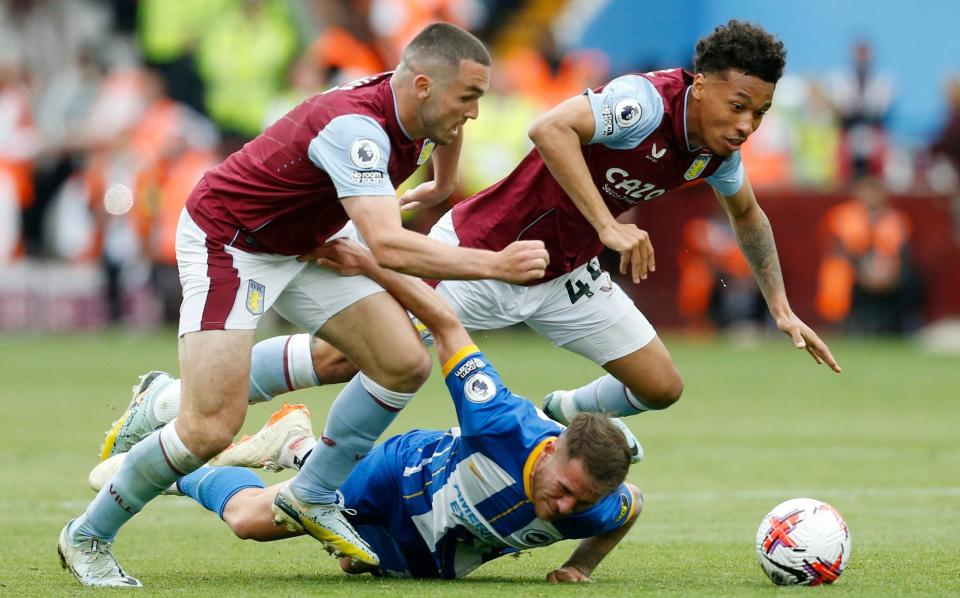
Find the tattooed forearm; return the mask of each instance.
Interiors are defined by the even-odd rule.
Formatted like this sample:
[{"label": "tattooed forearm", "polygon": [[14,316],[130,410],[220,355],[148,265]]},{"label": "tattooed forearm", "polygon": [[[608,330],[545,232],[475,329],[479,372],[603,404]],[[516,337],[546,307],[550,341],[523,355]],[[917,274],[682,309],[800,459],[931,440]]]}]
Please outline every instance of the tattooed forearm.
[{"label": "tattooed forearm", "polygon": [[758,209],[758,216],[747,221],[744,219],[733,223],[739,245],[750,266],[755,279],[769,306],[774,299],[784,296],[784,284],[777,251],[772,229],[767,218],[763,212]]}]

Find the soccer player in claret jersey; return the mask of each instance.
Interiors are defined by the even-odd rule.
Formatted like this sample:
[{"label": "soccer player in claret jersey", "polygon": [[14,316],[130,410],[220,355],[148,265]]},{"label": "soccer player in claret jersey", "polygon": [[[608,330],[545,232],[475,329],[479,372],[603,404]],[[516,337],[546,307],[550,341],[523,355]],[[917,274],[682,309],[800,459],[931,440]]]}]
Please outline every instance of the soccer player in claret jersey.
[{"label": "soccer player in claret jersey", "polygon": [[[724,208],[778,328],[799,348],[837,372],[841,370],[826,344],[794,314],[787,299],[771,226],[755,197],[740,160],[740,147],[760,125],[786,63],[784,45],[760,27],[732,20],[697,42],[693,73],[678,68],[619,77],[605,85],[565,101],[538,119],[529,130],[536,147],[504,180],[458,204],[435,225],[429,236],[462,247],[497,249],[516,239],[544,240],[551,257],[545,278],[528,286],[492,281],[441,281],[436,289],[454,306],[467,329],[491,329],[523,322],[560,346],[601,364],[608,374],[580,388],[548,394],[544,406],[546,413],[564,423],[582,410],[620,416],[667,408],[681,397],[683,381],[669,353],[649,322],[594,259],[604,246],[620,253],[620,271],[638,283],[655,269],[654,249],[647,232],[615,219],[640,202],[655,201],[672,189],[704,178]],[[313,358],[321,381],[336,380],[336,362],[322,342],[313,343]]]},{"label": "soccer player in claret jersey", "polygon": [[[415,430],[386,440],[363,459],[341,487],[349,520],[381,558],[377,568],[342,557],[340,566],[349,573],[451,578],[463,577],[487,561],[508,554],[546,546],[563,539],[586,538],[565,563],[547,574],[547,581],[589,581],[593,570],[634,524],[644,501],[637,487],[624,483],[631,455],[623,435],[613,421],[595,414],[580,414],[568,428],[550,420],[530,402],[511,393],[489,361],[472,342],[450,306],[417,280],[377,268],[366,249],[350,241],[340,241],[324,255],[346,269],[355,267],[366,272],[430,327],[460,426],[449,430]],[[303,532],[297,527],[275,527],[271,507],[284,484],[266,488],[255,474],[237,467],[203,467],[179,480],[176,489],[222,517],[240,539],[274,540]],[[214,461],[223,464],[294,468],[322,443],[313,439],[308,414],[302,406],[284,406],[259,433],[230,447]],[[100,464],[89,476],[94,488],[102,484],[106,472],[126,455],[120,454]]]},{"label": "soccer player in claret jersey", "polygon": [[[541,241],[524,241],[496,252],[452,247],[402,228],[394,189],[429,157],[435,144],[435,180],[415,190],[424,200],[437,201],[451,192],[455,180],[463,124],[478,115],[478,99],[488,87],[490,56],[480,41],[455,26],[439,23],[425,28],[406,48],[396,72],[369,77],[306,100],[203,177],[189,197],[177,230],[178,265],[184,294],[179,331],[183,397],[176,422],[151,434],[130,451],[125,463],[84,512],[64,527],[58,545],[61,561],[84,586],[140,587],[140,582],[123,571],[112,555],[111,544],[120,527],[173,481],[197,469],[229,444],[245,417],[254,331],[263,313],[271,307],[310,334],[325,338],[362,371],[333,403],[323,441],[296,477],[277,497],[278,517],[293,520],[335,553],[375,567],[378,558],[344,518],[336,499],[337,488],[430,373],[430,358],[400,305],[366,277],[344,277],[297,258],[328,239],[351,220],[381,265],[423,277],[501,278],[519,284],[542,277],[548,257]],[[127,423],[158,427],[135,402],[115,431],[118,437]],[[147,385],[163,379],[153,375]]]},{"label": "soccer player in claret jersey", "polygon": [[[565,101],[538,119],[529,130],[536,147],[504,180],[453,207],[434,227],[429,236],[456,246],[497,250],[518,239],[543,240],[551,256],[545,278],[525,285],[486,280],[438,282],[437,291],[452,304],[467,329],[493,329],[523,322],[556,344],[598,363],[609,373],[578,389],[548,393],[543,407],[550,416],[565,423],[582,410],[620,416],[667,408],[680,398],[684,383],[669,353],[651,325],[617,284],[601,269],[595,257],[605,246],[620,253],[620,271],[638,283],[655,269],[654,249],[648,234],[634,225],[618,222],[616,218],[640,202],[657,200],[671,189],[702,179],[709,183],[727,216],[778,328],[817,362],[841,372],[827,345],[792,311],[786,294],[771,226],[755,197],[741,162],[739,148],[760,125],[772,102],[775,86],[782,74],[786,55],[782,43],[758,26],[733,20],[697,42],[693,73],[679,68],[624,76]],[[254,355],[252,401],[262,399],[312,383],[344,381],[353,368],[324,342],[300,336],[266,340]],[[400,197],[405,208],[416,208],[431,203],[416,197]]]}]

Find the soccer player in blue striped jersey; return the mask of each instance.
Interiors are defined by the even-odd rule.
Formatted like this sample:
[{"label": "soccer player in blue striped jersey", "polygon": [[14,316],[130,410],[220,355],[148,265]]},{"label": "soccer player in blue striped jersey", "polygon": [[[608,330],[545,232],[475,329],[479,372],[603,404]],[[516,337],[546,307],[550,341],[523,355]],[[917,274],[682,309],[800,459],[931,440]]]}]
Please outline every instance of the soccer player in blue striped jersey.
[{"label": "soccer player in blue striped jersey", "polygon": [[[636,487],[624,482],[631,454],[621,430],[602,415],[581,413],[567,428],[548,418],[532,402],[517,396],[504,386],[497,371],[472,341],[451,308],[415,279],[380,269],[364,248],[348,240],[339,240],[320,259],[345,274],[364,273],[381,284],[431,329],[460,426],[445,430],[414,430],[386,440],[362,459],[341,488],[348,519],[381,560],[377,569],[342,558],[341,566],[345,572],[454,579],[465,576],[485,562],[504,555],[548,545],[564,539],[585,539],[564,564],[547,574],[548,581],[588,581],[594,569],[631,527],[642,507],[642,496]],[[300,530],[274,526],[274,504],[282,484],[266,488],[251,471],[233,467],[205,467],[179,480],[177,488],[222,517],[238,537],[267,541],[295,535]],[[310,448],[298,442],[299,455]]]}]

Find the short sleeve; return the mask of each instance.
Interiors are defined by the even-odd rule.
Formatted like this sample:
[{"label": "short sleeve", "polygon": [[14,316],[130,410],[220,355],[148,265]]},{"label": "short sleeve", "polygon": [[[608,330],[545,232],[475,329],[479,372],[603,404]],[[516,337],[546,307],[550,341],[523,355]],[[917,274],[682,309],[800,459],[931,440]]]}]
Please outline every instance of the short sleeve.
[{"label": "short sleeve", "polygon": [[351,114],[336,117],[329,122],[309,144],[308,153],[310,160],[319,168],[326,172],[333,182],[339,198],[367,195],[395,195],[395,190],[388,174],[388,166],[390,155],[390,143],[384,130],[375,120],[367,116]]},{"label": "short sleeve", "polygon": [[450,394],[454,402],[462,435],[466,437],[479,437],[492,439],[508,437],[519,441],[520,445],[533,445],[535,440],[547,435],[559,435],[563,428],[545,416],[529,401],[515,395],[503,384],[497,371],[473,344],[458,351],[444,366],[443,371]]},{"label": "short sleeve", "polygon": [[739,150],[724,160],[724,161],[718,169],[710,176],[706,178],[707,182],[721,195],[727,197],[734,195],[741,188],[743,181],[744,173]]},{"label": "short sleeve", "polygon": [[590,144],[600,143],[615,149],[631,149],[637,146],[660,125],[664,112],[663,100],[658,91],[650,81],[640,75],[627,75],[614,79],[597,94],[589,89],[585,92],[590,102],[595,122],[595,131]]},{"label": "short sleeve", "polygon": [[626,484],[622,483],[615,491],[607,495],[590,508],[553,522],[566,539],[587,538],[604,534],[622,526],[632,518],[636,509],[635,500],[632,492]]}]

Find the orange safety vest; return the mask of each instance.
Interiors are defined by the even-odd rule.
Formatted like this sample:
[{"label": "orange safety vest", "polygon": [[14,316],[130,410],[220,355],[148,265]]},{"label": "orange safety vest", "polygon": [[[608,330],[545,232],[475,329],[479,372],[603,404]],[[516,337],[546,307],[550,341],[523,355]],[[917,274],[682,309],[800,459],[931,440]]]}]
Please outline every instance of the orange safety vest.
[{"label": "orange safety vest", "polygon": [[824,231],[827,237],[829,254],[822,261],[819,272],[819,282],[815,303],[818,313],[827,321],[838,322],[846,318],[851,308],[852,293],[856,280],[856,272],[851,259],[862,257],[871,252],[893,259],[899,259],[900,252],[910,235],[910,223],[899,210],[885,208],[873,217],[867,207],[860,201],[850,201],[830,208],[824,219]]}]

